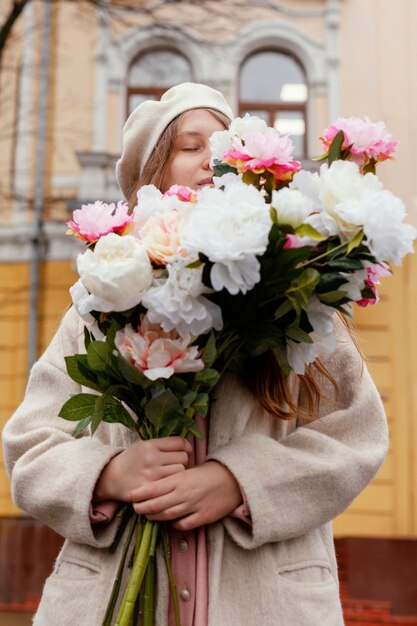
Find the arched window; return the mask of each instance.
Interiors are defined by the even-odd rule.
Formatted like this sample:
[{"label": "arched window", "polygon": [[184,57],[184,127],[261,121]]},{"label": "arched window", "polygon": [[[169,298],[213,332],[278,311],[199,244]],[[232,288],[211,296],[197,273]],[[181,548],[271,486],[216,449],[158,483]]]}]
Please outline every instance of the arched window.
[{"label": "arched window", "polygon": [[158,100],[167,89],[176,84],[189,81],[192,81],[192,72],[190,64],[187,58],[177,51],[170,49],[154,49],[141,54],[134,60],[129,69],[128,76],[127,103],[127,116],[137,106],[143,101],[147,99],[153,99]]},{"label": "arched window", "polygon": [[295,145],[295,156],[299,158],[305,157],[307,153],[306,130],[307,121],[306,116],[306,106],[308,94],[305,73],[299,61],[291,54],[283,51],[273,50],[262,50],[254,53],[247,57],[241,66],[240,81],[239,114],[243,115],[247,112],[265,119],[269,126],[273,126],[283,133],[289,133]]}]

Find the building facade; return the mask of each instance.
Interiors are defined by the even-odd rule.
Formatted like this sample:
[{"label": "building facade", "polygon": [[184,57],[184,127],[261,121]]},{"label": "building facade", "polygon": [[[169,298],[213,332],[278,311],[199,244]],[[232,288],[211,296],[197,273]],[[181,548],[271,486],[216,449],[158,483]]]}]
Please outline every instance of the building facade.
[{"label": "building facade", "polygon": [[[319,134],[337,116],[364,115],[375,121],[382,119],[400,144],[396,161],[381,165],[379,173],[386,186],[406,202],[409,222],[417,224],[417,178],[414,172],[414,147],[417,143],[417,4],[412,0],[229,0],[176,1],[108,2],[108,6],[31,0],[17,23],[6,49],[0,79],[0,190],[2,205],[0,213],[0,329],[3,352],[0,369],[0,424],[4,424],[23,394],[29,363],[45,347],[69,302],[68,288],[75,279],[73,265],[76,249],[74,241],[65,235],[64,223],[73,208],[85,201],[121,199],[114,177],[114,165],[121,148],[121,129],[128,114],[143,98],[157,98],[171,85],[188,80],[205,83],[223,91],[237,115],[248,111],[264,117],[269,124],[293,135],[298,158],[306,162],[320,153]],[[355,320],[360,342],[387,410],[391,433],[391,450],[376,479],[335,522],[336,536],[417,538],[417,391],[413,379],[417,366],[417,335],[413,308],[417,300],[417,260],[411,256],[384,284],[379,305],[356,311]],[[5,468],[0,465],[0,515],[7,517],[21,514],[11,502]]]}]

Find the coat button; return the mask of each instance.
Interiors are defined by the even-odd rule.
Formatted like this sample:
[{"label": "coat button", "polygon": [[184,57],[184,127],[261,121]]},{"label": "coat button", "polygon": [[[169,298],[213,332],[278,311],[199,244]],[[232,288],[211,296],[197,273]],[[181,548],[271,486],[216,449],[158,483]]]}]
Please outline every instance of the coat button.
[{"label": "coat button", "polygon": [[178,548],[181,553],[184,553],[188,551],[189,547],[188,542],[184,539],[180,539],[178,542]]},{"label": "coat button", "polygon": [[187,588],[180,590],[180,597],[184,602],[188,602],[191,598],[191,594],[189,590]]}]

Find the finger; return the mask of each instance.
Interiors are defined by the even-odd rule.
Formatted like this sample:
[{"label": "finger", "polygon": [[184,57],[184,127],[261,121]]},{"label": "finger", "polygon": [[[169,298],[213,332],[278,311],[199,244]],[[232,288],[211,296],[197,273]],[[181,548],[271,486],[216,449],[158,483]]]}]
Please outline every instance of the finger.
[{"label": "finger", "polygon": [[169,465],[164,465],[157,469],[155,480],[157,480],[156,481],[161,479],[178,473],[185,470],[183,469],[185,469],[183,464],[173,464]]},{"label": "finger", "polygon": [[176,530],[185,531],[189,531],[204,525],[206,522],[202,518],[200,511],[195,511],[190,514],[185,516],[184,516],[177,520],[173,522],[173,526]]},{"label": "finger", "polygon": [[185,504],[179,506],[171,507],[165,510],[155,514],[149,514],[145,516],[151,521],[168,521],[177,520],[178,518],[182,518],[191,512],[185,509]]},{"label": "finger", "polygon": [[163,452],[158,455],[158,461],[161,466],[177,464],[180,464],[184,466],[188,466],[189,458],[188,454],[184,451],[171,451],[167,452]]},{"label": "finger", "polygon": [[192,446],[189,441],[178,436],[168,436],[170,437],[165,437],[155,440],[157,446],[159,450],[164,451],[186,451],[189,455],[192,451]]},{"label": "finger", "polygon": [[182,501],[178,501],[178,495],[172,492],[171,493],[157,498],[134,503],[133,505],[135,512],[142,515],[151,516],[159,515],[162,513],[174,508],[178,509],[177,517],[179,516],[183,516],[189,512]]},{"label": "finger", "polygon": [[171,493],[176,488],[176,484],[172,479],[176,476],[173,475],[151,482],[129,491],[127,495],[128,501],[133,502],[139,502],[152,499],[158,497]]}]

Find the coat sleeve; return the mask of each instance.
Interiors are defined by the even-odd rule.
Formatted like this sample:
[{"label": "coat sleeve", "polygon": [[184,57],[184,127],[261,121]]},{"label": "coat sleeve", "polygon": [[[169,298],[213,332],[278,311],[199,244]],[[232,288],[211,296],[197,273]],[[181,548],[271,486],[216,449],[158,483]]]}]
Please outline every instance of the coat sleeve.
[{"label": "coat sleeve", "polygon": [[337,383],[337,394],[327,379],[320,379],[320,389],[324,394],[318,418],[308,423],[299,423],[296,429],[284,438],[278,441],[265,434],[249,433],[210,453],[209,457],[225,465],[234,475],[246,497],[252,520],[252,529],[230,517],[224,519],[225,527],[235,541],[245,549],[255,548],[265,543],[285,540],[302,535],[325,524],[344,511],[375,475],[386,455],[388,444],[388,432],[385,414],[379,394],[357,349],[345,329],[340,329],[338,348],[335,353],[321,360]]},{"label": "coat sleeve", "polygon": [[64,356],[78,352],[78,338],[82,330],[78,316],[72,307],[67,313],[58,331],[44,354],[32,368],[24,400],[3,429],[3,441],[5,465],[11,480],[12,496],[17,505],[27,513],[43,522],[64,537],[73,541],[97,547],[106,547],[112,543],[118,524],[117,519],[111,524],[91,525],[89,517],[90,505],[96,482],[102,470],[112,457],[124,448],[103,443],[97,435],[74,438],[71,434],[75,424],[58,417],[59,409],[71,395],[81,392],[81,388],[66,373]]}]

